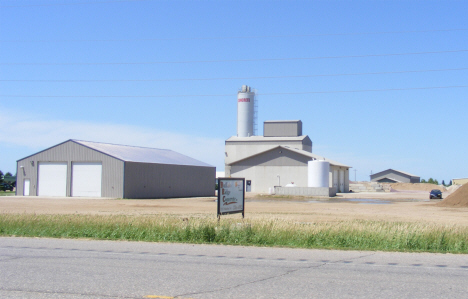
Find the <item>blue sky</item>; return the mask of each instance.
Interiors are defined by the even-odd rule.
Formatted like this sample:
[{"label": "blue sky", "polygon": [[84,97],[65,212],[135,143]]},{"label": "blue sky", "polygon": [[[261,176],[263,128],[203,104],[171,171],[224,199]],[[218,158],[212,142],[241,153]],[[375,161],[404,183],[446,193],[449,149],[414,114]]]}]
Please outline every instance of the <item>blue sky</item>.
[{"label": "blue sky", "polygon": [[244,83],[259,90],[259,124],[266,120],[302,119],[304,132],[313,140],[313,152],[353,167],[349,179],[369,180],[369,173],[392,168],[448,182],[451,178],[468,177],[466,154],[468,150],[464,135],[468,128],[468,1],[166,1],[152,0],[130,1],[94,0],[0,0],[0,170],[15,172],[16,160],[69,139],[75,139],[171,149],[216,166],[218,171],[223,171],[224,140],[236,134],[236,92]]}]

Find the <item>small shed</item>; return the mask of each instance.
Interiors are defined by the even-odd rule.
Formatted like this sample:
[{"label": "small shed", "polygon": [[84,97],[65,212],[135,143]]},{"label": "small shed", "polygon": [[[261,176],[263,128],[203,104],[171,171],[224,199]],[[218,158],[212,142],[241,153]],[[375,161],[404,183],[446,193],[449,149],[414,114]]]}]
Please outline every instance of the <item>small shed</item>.
[{"label": "small shed", "polygon": [[17,195],[29,196],[88,197],[135,198],[159,198],[215,196],[215,167],[171,150],[111,144],[77,140],[71,139],[17,161]]},{"label": "small shed", "polygon": [[420,177],[409,173],[397,170],[392,169],[388,169],[383,171],[370,175],[370,178],[371,182],[388,183],[420,183]]}]

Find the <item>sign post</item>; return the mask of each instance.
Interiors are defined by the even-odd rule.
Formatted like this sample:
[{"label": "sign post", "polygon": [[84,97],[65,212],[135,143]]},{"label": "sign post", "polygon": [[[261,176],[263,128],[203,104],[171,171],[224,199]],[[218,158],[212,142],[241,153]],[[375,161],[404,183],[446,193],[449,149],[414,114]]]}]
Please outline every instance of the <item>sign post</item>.
[{"label": "sign post", "polygon": [[218,219],[223,215],[238,213],[242,213],[242,217],[244,218],[245,189],[245,178],[219,178],[218,189],[217,211]]}]

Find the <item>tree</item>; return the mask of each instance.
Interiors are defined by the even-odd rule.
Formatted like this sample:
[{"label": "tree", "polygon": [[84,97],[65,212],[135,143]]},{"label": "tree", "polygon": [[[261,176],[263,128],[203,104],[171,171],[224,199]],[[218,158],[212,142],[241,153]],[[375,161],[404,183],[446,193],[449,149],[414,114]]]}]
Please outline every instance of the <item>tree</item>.
[{"label": "tree", "polygon": [[452,184],[452,180],[450,180],[449,185],[450,187]]},{"label": "tree", "polygon": [[8,172],[3,176],[6,177],[12,177],[12,174],[9,172]]},{"label": "tree", "polygon": [[439,185],[438,180],[436,178],[434,181],[434,184]]},{"label": "tree", "polygon": [[427,183],[434,184],[434,180],[431,178],[429,178],[427,182]]},{"label": "tree", "polygon": [[425,179],[423,179],[419,182],[423,183],[427,183]]},{"label": "tree", "polygon": [[445,181],[443,179],[441,184],[445,186],[446,186]]},{"label": "tree", "polygon": [[2,171],[0,169],[0,183],[3,183],[4,175]]}]

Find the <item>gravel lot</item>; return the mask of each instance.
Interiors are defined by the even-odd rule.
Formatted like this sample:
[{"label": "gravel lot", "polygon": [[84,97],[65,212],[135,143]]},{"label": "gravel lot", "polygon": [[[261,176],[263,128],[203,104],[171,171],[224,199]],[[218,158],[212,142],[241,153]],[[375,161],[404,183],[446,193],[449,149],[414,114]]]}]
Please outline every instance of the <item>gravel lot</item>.
[{"label": "gravel lot", "polygon": [[[259,194],[247,194],[245,207],[247,218],[276,218],[301,222],[334,222],[358,219],[367,220],[399,221],[433,223],[450,225],[455,224],[468,226],[468,208],[452,208],[438,207],[433,204],[439,201],[428,200],[428,194],[422,193],[390,192],[392,193],[354,193],[342,194],[330,200],[295,197],[284,198],[263,196]],[[0,198],[1,213],[70,214],[130,215],[156,215],[160,214],[173,215],[177,217],[216,217],[217,206],[215,197],[195,198],[153,199],[135,200],[100,198],[54,198],[8,196]],[[240,217],[239,213],[225,217]]]}]

